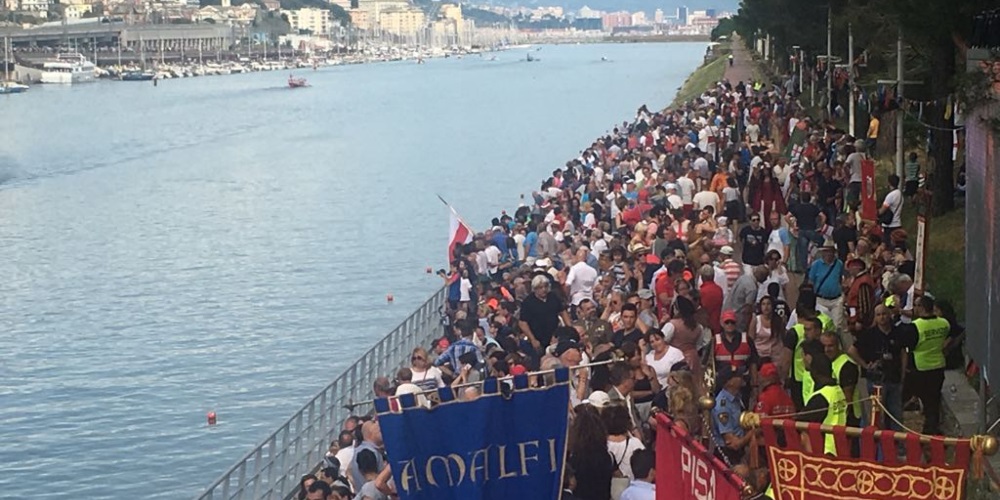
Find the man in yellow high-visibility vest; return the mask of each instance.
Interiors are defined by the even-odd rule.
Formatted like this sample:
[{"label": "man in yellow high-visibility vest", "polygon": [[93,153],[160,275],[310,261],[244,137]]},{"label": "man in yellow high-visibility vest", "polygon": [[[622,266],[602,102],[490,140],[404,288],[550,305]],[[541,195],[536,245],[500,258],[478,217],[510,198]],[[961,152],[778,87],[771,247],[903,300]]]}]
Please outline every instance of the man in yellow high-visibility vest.
[{"label": "man in yellow high-visibility vest", "polygon": [[[810,356],[809,365],[810,374],[815,383],[815,391],[809,399],[799,420],[803,421],[835,426],[844,426],[847,422],[848,403],[843,391],[833,378],[832,364],[828,357],[821,355]],[[825,433],[823,453],[837,456],[838,452],[836,443],[832,433]],[[808,436],[803,432],[803,443],[809,443]]]},{"label": "man in yellow high-visibility vest", "polygon": [[927,434],[941,435],[940,429],[942,388],[944,380],[945,357],[944,352],[947,347],[950,323],[934,314],[935,306],[933,297],[923,295],[914,300],[914,314],[917,318],[911,323],[915,328],[905,335],[901,344],[911,350],[914,370],[908,383],[912,383],[914,393],[923,403],[925,421],[922,433]]},{"label": "man in yellow high-visibility vest", "polygon": [[826,356],[831,360],[834,379],[844,392],[847,399],[851,404],[847,416],[848,426],[859,427],[861,422],[861,407],[859,393],[857,386],[860,376],[860,370],[857,364],[841,349],[839,336],[834,332],[822,332],[820,339]]}]

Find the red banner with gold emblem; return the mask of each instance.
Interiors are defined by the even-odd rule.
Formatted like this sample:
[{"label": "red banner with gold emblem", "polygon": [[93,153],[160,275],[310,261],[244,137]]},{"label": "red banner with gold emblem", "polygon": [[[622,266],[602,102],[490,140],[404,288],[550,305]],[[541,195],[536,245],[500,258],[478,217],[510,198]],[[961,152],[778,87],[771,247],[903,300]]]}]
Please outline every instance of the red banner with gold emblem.
[{"label": "red banner with gold emblem", "polygon": [[656,458],[656,468],[657,500],[740,500],[743,481],[682,429],[678,427],[667,417],[661,413],[657,417]]},{"label": "red banner with gold emblem", "polygon": [[881,500],[911,499],[956,500],[963,498],[963,488],[965,481],[965,469],[955,469],[950,467],[897,465],[887,466],[878,463],[859,460],[811,456],[802,452],[785,450],[770,446],[768,452],[775,500],[793,500],[848,499]]},{"label": "red banner with gold emblem", "polygon": [[[936,438],[922,442],[920,434],[906,433],[905,439],[897,440],[894,432],[877,430],[871,427],[860,430],[856,446],[852,446],[844,426],[827,427],[810,422],[804,430],[796,429],[796,421],[763,418],[760,423],[768,458],[774,500],[888,500],[892,499],[959,500],[963,498],[970,453],[970,441]],[[836,443],[837,456],[808,451],[825,449],[823,443],[826,435],[832,435]],[[860,456],[852,456],[852,449],[860,452]],[[946,441],[953,452],[946,451]]]}]

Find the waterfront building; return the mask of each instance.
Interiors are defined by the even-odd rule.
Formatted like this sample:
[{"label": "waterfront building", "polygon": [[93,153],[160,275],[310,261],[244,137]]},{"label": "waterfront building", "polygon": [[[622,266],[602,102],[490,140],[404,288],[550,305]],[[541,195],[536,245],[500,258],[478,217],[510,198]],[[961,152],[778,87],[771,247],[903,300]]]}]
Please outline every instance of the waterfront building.
[{"label": "waterfront building", "polygon": [[654,22],[657,24],[662,24],[664,21],[664,14],[663,10],[659,8],[655,10],[654,17]]},{"label": "waterfront building", "polygon": [[212,24],[152,25],[140,25],[132,26],[122,29],[120,36],[122,48],[133,51],[137,53],[143,50],[148,54],[152,54],[162,49],[167,51],[180,50],[195,52],[200,48],[205,51],[224,50],[228,49],[234,42],[233,30],[231,26]]},{"label": "waterfront building", "polygon": [[301,8],[292,10],[282,10],[281,13],[286,16],[293,31],[298,32],[307,31],[317,35],[323,35],[330,34],[332,22],[331,12],[325,9],[309,8]]},{"label": "waterfront building", "polygon": [[24,12],[43,13],[47,13],[53,2],[52,0],[19,0],[19,10]]},{"label": "waterfront building", "polygon": [[351,19],[351,23],[355,28],[363,30],[368,30],[372,28],[373,15],[370,11],[362,9],[351,9],[347,11]]},{"label": "waterfront building", "polygon": [[598,19],[602,17],[602,12],[597,10],[592,9],[587,6],[585,6],[577,11],[577,19]]},{"label": "waterfront building", "polygon": [[93,8],[93,5],[87,4],[69,4],[63,6],[63,15],[67,20],[80,19],[86,14],[92,12]]},{"label": "waterfront building", "polygon": [[613,31],[615,28],[628,27],[632,25],[632,16],[630,12],[624,11],[620,11],[621,12],[606,13],[601,16],[602,20],[602,27],[604,31]]},{"label": "waterfront building", "polygon": [[688,22],[688,18],[689,12],[688,7],[682,6],[677,8],[676,15],[677,23],[681,25],[686,25]]},{"label": "waterfront building", "polygon": [[385,32],[400,36],[412,36],[423,30],[426,25],[426,17],[423,11],[416,8],[409,7],[407,8],[392,8],[388,10],[383,10],[379,12],[378,21],[379,28]]},{"label": "waterfront building", "polygon": [[639,26],[647,24],[647,20],[645,12],[639,11],[632,14],[631,25],[634,26]]}]

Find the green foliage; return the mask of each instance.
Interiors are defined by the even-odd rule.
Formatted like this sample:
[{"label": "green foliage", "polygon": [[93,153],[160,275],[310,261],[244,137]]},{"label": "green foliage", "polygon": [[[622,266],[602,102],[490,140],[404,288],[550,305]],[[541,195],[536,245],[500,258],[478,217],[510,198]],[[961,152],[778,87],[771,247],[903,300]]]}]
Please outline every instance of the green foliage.
[{"label": "green foliage", "polygon": [[732,33],[737,30],[737,23],[735,19],[731,18],[723,18],[719,23],[711,32],[711,40],[713,41],[718,40],[720,36],[731,36]]},{"label": "green foliage", "polygon": [[461,6],[463,17],[475,21],[477,26],[506,26],[510,24],[511,20],[505,16],[486,10],[463,4]]}]

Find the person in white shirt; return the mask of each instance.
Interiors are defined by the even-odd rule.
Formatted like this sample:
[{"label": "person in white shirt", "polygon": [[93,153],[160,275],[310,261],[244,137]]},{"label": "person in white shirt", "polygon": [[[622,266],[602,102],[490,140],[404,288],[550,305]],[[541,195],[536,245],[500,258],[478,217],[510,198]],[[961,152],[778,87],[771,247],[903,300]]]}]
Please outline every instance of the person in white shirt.
[{"label": "person in white shirt", "polygon": [[593,287],[597,280],[598,275],[596,270],[586,263],[589,250],[585,247],[580,247],[577,251],[574,257],[575,262],[570,268],[566,278],[565,283],[570,301],[573,306],[577,306],[582,300],[587,299],[593,300]]},{"label": "person in white shirt", "polygon": [[892,231],[902,226],[901,219],[903,203],[903,198],[902,191],[899,189],[900,179],[896,174],[890,174],[888,178],[888,182],[892,190],[887,194],[879,211],[880,216],[886,212],[891,210],[892,216],[891,222],[883,225],[886,237],[890,235]]},{"label": "person in white shirt", "polygon": [[679,210],[683,208],[684,202],[681,196],[678,195],[678,185],[674,183],[668,183],[665,187],[667,195],[667,200],[669,204],[671,209],[675,210]]},{"label": "person in white shirt", "polygon": [[706,190],[701,191],[694,195],[693,199],[694,209],[701,210],[709,206],[713,207],[714,213],[719,213],[720,200],[718,195],[716,192],[708,190],[706,185]]},{"label": "person in white shirt", "polygon": [[[686,174],[678,178],[676,182],[678,189],[678,193],[684,206],[693,205],[693,197],[695,193],[696,186],[692,177],[696,175],[691,169]],[[687,160],[685,160],[683,167],[687,169]]]},{"label": "person in white shirt", "polygon": [[755,120],[751,122],[748,126],[747,124],[745,131],[751,144],[755,144],[759,143],[760,131],[760,127]]}]

